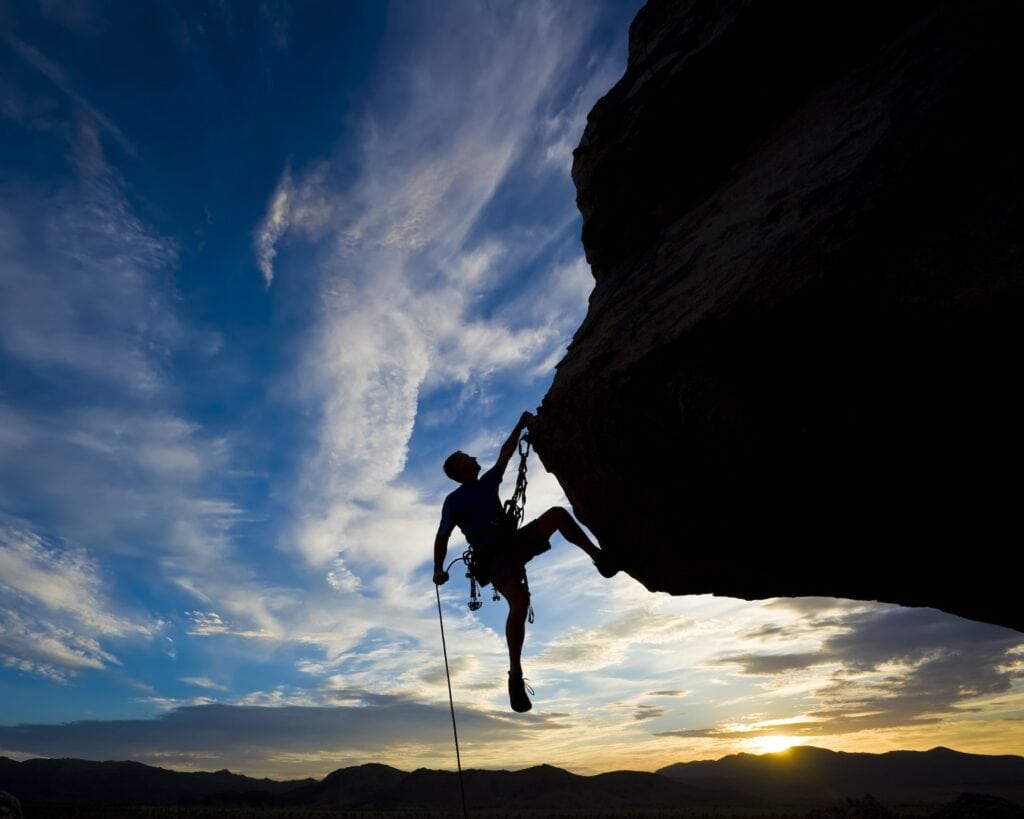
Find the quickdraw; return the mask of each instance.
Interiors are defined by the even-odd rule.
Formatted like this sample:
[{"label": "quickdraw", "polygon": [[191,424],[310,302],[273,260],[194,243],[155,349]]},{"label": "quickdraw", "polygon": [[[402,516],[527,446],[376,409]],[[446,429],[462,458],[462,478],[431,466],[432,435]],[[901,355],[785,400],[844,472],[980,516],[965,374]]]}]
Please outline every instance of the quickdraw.
[{"label": "quickdraw", "polygon": [[518,442],[518,448],[520,459],[515,489],[511,498],[504,503],[504,514],[512,529],[517,529],[521,526],[525,512],[527,482],[527,461],[531,446],[528,435],[524,434]]}]

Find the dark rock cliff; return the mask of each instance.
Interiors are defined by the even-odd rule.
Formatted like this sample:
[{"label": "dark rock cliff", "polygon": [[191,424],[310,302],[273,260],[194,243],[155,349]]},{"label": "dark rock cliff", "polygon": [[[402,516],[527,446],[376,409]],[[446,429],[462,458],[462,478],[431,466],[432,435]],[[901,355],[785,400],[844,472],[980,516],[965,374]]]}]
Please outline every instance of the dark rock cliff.
[{"label": "dark rock cliff", "polygon": [[592,111],[573,165],[586,251],[596,282],[587,313],[539,413],[532,435],[543,464],[559,478],[578,516],[647,588],[679,594],[711,593],[746,598],[822,595],[923,605],[1024,630],[1024,608],[1016,565],[1021,546],[1021,376],[1024,237],[1024,133],[1018,115],[1024,56],[1016,40],[1024,22],[1024,4],[1009,2],[896,3],[649,0],[630,28],[628,71]]}]

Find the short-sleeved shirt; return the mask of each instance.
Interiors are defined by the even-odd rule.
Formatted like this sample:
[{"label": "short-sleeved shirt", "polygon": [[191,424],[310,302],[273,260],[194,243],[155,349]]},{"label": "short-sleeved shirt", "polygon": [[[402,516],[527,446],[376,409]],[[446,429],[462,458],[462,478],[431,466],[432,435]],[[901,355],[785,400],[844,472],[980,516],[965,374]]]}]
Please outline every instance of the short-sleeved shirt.
[{"label": "short-sleeved shirt", "polygon": [[448,495],[443,503],[441,519],[438,531],[438,537],[446,541],[457,525],[469,544],[475,546],[482,545],[491,541],[496,533],[494,523],[502,519],[503,509],[498,493],[498,488],[503,476],[497,464],[471,483],[463,484]]}]

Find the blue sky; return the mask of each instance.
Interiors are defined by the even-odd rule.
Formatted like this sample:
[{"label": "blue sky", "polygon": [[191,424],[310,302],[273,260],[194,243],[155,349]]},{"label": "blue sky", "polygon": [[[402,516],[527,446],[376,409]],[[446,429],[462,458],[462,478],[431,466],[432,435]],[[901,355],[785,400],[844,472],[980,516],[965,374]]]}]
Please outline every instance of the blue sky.
[{"label": "blue sky", "polygon": [[[639,2],[242,2],[120,3],[42,0],[0,6],[0,755],[135,759],[182,769],[223,769],[273,776],[322,775],[341,765],[379,761],[405,768],[454,766],[430,564],[440,505],[451,486],[439,464],[456,447],[490,460],[522,410],[536,408],[584,311],[592,280],[582,253],[569,164],[589,109],[625,69],[626,33]],[[512,768],[547,762],[583,772],[659,765],[802,742],[855,751],[948,746],[981,752],[1014,752],[1024,741],[1024,642],[1019,634],[925,610],[818,599],[762,601],[652,595],[626,576],[603,581],[578,551],[558,541],[530,572],[538,620],[528,633],[524,666],[538,693],[533,713],[515,716],[506,707],[502,603],[470,615],[461,577],[442,589],[465,764]],[[527,515],[565,501],[556,482],[532,459]]]}]

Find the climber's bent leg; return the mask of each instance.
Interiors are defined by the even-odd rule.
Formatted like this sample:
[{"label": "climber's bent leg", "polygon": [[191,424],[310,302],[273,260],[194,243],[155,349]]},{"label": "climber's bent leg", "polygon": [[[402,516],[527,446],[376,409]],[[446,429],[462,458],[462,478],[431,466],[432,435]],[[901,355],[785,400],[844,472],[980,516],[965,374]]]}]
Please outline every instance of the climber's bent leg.
[{"label": "climber's bent leg", "polygon": [[566,540],[582,549],[591,559],[596,559],[601,554],[601,550],[592,542],[570,513],[564,507],[551,507],[534,521],[527,525],[523,530],[536,527],[537,536],[547,540],[556,531],[562,535]]},{"label": "climber's bent leg", "polygon": [[529,542],[542,541],[546,548],[548,539],[556,530],[568,541],[583,550],[593,561],[601,575],[609,578],[618,573],[620,566],[618,560],[606,551],[599,549],[589,538],[571,514],[563,507],[552,507],[535,520],[523,527],[517,535]]}]

